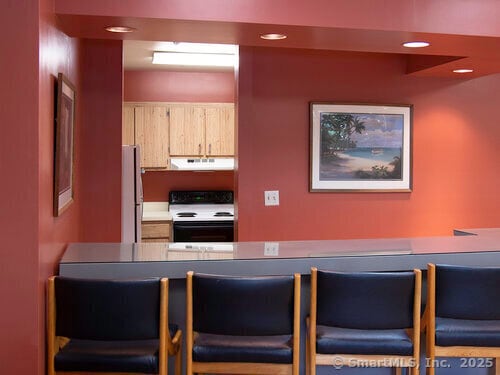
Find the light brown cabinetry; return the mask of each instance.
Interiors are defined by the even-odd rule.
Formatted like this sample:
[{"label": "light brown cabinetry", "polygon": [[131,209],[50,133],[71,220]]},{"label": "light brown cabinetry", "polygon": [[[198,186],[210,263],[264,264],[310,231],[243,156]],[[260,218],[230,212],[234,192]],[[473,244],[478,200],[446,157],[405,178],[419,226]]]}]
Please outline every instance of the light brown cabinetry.
[{"label": "light brown cabinetry", "polygon": [[186,104],[184,105],[172,105],[170,108],[170,156],[234,156],[234,104]]},{"label": "light brown cabinetry", "polygon": [[169,119],[167,106],[157,105],[143,105],[125,104],[123,108],[122,141],[123,144],[135,144],[140,146],[141,152],[141,168],[150,169],[167,169],[169,157],[168,150],[168,125]]},{"label": "light brown cabinetry", "polygon": [[172,225],[171,221],[149,221],[145,222],[142,222],[141,228],[142,234],[142,242],[169,242],[171,237],[171,229]]}]

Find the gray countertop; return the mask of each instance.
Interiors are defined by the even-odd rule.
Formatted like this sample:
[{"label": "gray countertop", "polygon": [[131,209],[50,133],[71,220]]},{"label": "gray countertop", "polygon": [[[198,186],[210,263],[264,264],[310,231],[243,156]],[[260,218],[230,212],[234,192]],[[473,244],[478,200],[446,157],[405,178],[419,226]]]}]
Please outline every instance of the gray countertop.
[{"label": "gray countertop", "polygon": [[334,270],[363,271],[402,270],[417,268],[426,268],[427,262],[487,266],[500,266],[500,229],[492,228],[480,229],[457,229],[459,236],[413,238],[339,240],[214,243],[141,243],[131,244],[109,243],[74,243],[69,245],[60,263],[60,275],[79,277],[121,278],[156,276],[167,276],[171,278],[184,278],[187,271],[241,275],[288,274],[296,272],[308,274],[311,266],[322,267]]}]

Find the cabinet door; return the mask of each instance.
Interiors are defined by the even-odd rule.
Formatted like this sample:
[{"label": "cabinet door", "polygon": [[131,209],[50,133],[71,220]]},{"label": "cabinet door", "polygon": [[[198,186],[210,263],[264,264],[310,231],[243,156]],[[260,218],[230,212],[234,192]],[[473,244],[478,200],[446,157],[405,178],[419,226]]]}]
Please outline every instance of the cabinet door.
[{"label": "cabinet door", "polygon": [[170,156],[201,156],[205,154],[205,122],[204,107],[193,105],[174,105],[170,107]]},{"label": "cabinet door", "polygon": [[136,144],[141,145],[141,168],[166,169],[168,165],[168,107],[160,106],[143,106],[135,108],[135,132]]},{"label": "cabinet door", "polygon": [[123,105],[122,112],[122,145],[135,145],[135,132],[134,105]]},{"label": "cabinet door", "polygon": [[226,106],[215,106],[206,108],[206,156],[234,156],[234,105],[228,105]]}]

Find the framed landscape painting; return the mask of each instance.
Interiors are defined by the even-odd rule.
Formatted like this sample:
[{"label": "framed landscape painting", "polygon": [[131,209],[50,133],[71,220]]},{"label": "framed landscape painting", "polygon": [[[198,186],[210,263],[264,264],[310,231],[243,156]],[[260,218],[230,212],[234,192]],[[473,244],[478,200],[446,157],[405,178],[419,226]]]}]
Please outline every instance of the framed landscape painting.
[{"label": "framed landscape painting", "polygon": [[57,102],[55,132],[55,147],[54,170],[54,205],[53,212],[54,216],[59,216],[73,201],[73,184],[74,136],[75,102],[75,88],[67,79],[63,74],[59,73],[57,85]]},{"label": "framed landscape painting", "polygon": [[310,128],[310,192],[411,192],[411,135],[412,105],[344,104],[324,103],[314,102],[310,104],[311,123]]}]

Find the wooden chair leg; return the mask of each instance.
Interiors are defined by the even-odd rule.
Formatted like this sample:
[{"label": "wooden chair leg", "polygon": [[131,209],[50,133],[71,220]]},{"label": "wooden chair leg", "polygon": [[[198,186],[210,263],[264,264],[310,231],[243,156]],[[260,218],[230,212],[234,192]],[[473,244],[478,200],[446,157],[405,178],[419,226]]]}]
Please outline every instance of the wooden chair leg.
[{"label": "wooden chair leg", "polygon": [[400,367],[395,367],[394,370],[395,375],[402,375],[402,368]]},{"label": "wooden chair leg", "polygon": [[182,373],[182,351],[180,347],[175,356],[175,375],[181,375]]},{"label": "wooden chair leg", "polygon": [[499,358],[495,358],[495,375],[500,375],[500,356]]}]

